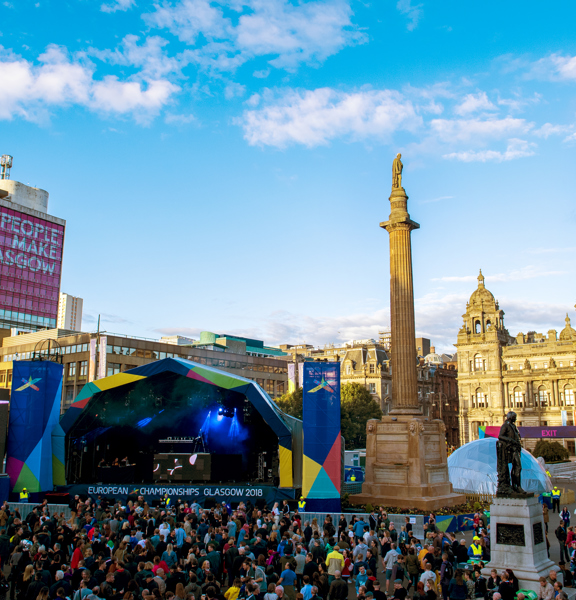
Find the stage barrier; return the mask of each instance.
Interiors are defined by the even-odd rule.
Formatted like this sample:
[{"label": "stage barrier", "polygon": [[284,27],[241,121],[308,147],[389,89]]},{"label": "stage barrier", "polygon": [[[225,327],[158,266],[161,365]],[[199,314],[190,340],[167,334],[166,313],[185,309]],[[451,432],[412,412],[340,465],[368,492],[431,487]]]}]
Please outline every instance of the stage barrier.
[{"label": "stage barrier", "polygon": [[[15,503],[13,502],[8,504],[10,511],[18,511],[22,520],[23,520],[33,511],[34,507],[40,506],[38,503]],[[67,504],[48,504],[47,506],[51,516],[63,512],[67,520],[71,517],[71,510]]]},{"label": "stage barrier", "polygon": [[[338,522],[343,514],[349,525],[354,517],[358,518],[362,517],[365,523],[369,525],[369,513],[363,513],[337,512],[331,513],[309,512],[299,512],[302,517],[302,522],[311,521],[315,517],[320,528],[322,528],[326,516],[330,515],[334,526],[338,530]],[[401,526],[405,524],[405,517],[409,517],[412,521],[412,530],[415,537],[420,540],[424,540],[424,515],[388,514],[389,521],[394,523],[396,529],[400,534]]]}]

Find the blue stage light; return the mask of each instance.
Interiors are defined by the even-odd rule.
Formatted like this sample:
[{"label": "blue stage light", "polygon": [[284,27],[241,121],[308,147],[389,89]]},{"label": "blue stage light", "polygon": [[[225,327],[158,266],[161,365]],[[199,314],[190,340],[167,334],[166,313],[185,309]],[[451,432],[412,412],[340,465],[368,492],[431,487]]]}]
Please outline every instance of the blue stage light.
[{"label": "blue stage light", "polygon": [[152,417],[147,417],[137,422],[136,426],[139,428],[142,428],[149,424],[152,420]]}]

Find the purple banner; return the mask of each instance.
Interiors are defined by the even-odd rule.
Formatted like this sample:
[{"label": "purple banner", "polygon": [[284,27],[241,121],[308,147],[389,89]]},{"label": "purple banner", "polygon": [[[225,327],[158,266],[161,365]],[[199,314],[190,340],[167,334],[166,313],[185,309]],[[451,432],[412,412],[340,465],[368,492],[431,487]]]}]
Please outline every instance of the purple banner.
[{"label": "purple banner", "polygon": [[[519,427],[519,432],[522,438],[560,438],[576,438],[576,426],[561,426],[555,427],[541,426],[539,427]],[[489,437],[498,437],[500,429],[500,426],[487,426],[485,429],[485,435]]]}]

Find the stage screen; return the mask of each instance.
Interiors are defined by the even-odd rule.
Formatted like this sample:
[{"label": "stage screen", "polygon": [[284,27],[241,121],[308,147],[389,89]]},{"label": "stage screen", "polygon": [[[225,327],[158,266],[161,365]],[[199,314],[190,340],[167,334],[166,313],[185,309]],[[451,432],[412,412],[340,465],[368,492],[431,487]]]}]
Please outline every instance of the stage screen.
[{"label": "stage screen", "polygon": [[22,325],[56,327],[58,308],[65,227],[62,225],[6,207],[0,206],[0,319],[22,322]]},{"label": "stage screen", "polygon": [[154,462],[153,479],[155,482],[160,481],[177,482],[210,481],[211,473],[211,458],[210,454],[202,453],[189,454],[173,453],[159,453],[154,455]]}]

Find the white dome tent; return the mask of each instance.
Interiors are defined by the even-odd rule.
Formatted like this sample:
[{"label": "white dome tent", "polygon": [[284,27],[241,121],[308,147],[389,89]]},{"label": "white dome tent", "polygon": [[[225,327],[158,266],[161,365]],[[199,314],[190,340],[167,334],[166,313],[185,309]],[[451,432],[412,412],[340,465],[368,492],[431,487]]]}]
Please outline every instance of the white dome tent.
[{"label": "white dome tent", "polygon": [[[487,437],[466,444],[451,454],[448,459],[449,478],[455,492],[462,492],[491,495],[496,495],[497,483],[497,471],[496,438]],[[552,484],[544,469],[536,458],[522,448],[521,461],[522,466],[521,479],[521,486],[527,492],[542,493],[552,490]]]}]

